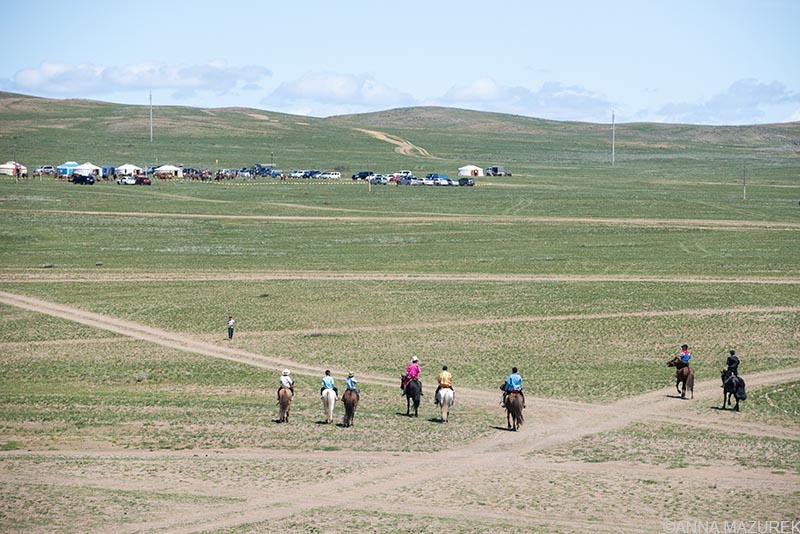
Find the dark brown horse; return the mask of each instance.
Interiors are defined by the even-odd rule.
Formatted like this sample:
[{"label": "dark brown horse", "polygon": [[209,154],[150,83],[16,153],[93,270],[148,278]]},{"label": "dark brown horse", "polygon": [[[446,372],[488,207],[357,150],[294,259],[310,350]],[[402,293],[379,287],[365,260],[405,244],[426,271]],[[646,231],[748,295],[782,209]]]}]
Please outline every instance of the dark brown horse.
[{"label": "dark brown horse", "polygon": [[289,419],[290,406],[292,401],[292,393],[290,389],[286,388],[281,388],[279,392],[279,403],[280,407],[279,414],[279,422],[284,423],[284,422],[288,423]]},{"label": "dark brown horse", "polygon": [[734,376],[730,370],[722,370],[721,377],[723,385],[723,402],[722,409],[725,409],[732,404],[731,397],[735,399],[734,411],[739,411],[739,402],[747,399],[746,389],[744,380],[738,376]]},{"label": "dark brown horse", "polygon": [[[420,381],[411,379],[403,388],[404,395],[407,400],[407,416],[410,416],[410,409],[413,401],[414,413],[414,417],[418,417],[418,409],[420,404],[422,391],[422,386]],[[402,375],[401,380],[401,388],[406,378]]]},{"label": "dark brown horse", "polygon": [[359,400],[359,397],[353,389],[347,389],[342,398],[345,409],[345,413],[343,423],[344,427],[350,427],[354,425],[354,419]]},{"label": "dark brown horse", "polygon": [[[685,398],[687,389],[690,391],[690,398],[693,398],[694,372],[693,367],[687,366],[680,369],[676,369],[676,391],[681,394],[681,398]],[[667,367],[677,367],[680,362],[680,357],[676,357],[667,363]]]},{"label": "dark brown horse", "polygon": [[513,391],[506,396],[506,404],[508,428],[517,431],[524,421],[523,412],[524,403],[521,395],[517,391]]}]

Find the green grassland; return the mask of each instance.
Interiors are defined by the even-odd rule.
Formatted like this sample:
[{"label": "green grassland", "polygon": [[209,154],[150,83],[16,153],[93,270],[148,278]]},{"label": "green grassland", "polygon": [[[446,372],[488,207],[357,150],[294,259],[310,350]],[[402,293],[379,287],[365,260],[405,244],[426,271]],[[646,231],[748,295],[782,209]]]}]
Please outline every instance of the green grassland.
[{"label": "green grassland", "polygon": [[[165,517],[236,506],[254,494],[372,470],[384,455],[448,451],[492,435],[505,423],[497,387],[513,365],[520,367],[533,401],[529,425],[546,424],[562,400],[600,404],[672,386],[675,373],[664,365],[682,343],[691,344],[698,380],[716,382],[730,347],[742,356],[741,374],[798,367],[800,352],[800,123],[738,127],[644,124],[617,125],[616,165],[610,166],[610,127],[440,108],[417,108],[321,119],[244,109],[155,108],[155,142],[149,143],[148,108],[72,100],[54,101],[0,92],[0,156],[32,166],[73,160],[107,164],[177,163],[214,169],[274,161],[282,168],[338,169],[345,176],[338,184],[266,179],[202,183],[174,180],[141,187],[102,182],[88,188],[48,178],[0,179],[0,291],[29,296],[320,369],[318,374],[293,371],[298,387],[289,425],[275,425],[278,369],[262,368],[190,353],[0,303],[0,447],[3,451],[0,530],[13,532],[104,531],[149,524]],[[792,518],[800,495],[778,484],[750,482],[736,492],[698,476],[681,479],[682,468],[797,472],[797,441],[769,434],[735,435],[710,427],[673,428],[661,417],[535,453],[511,478],[503,465],[470,464],[452,472],[447,486],[401,487],[403,501],[372,495],[346,514],[348,526],[382,532],[483,531],[506,527],[540,532],[573,532],[618,522],[629,531],[625,518],[653,517],[653,531],[660,531],[660,518],[707,517]],[[348,179],[357,170],[454,173],[466,163],[506,165],[514,177],[479,178],[475,187],[371,187]],[[797,381],[751,389],[741,414],[712,412],[745,425],[798,428]],[[333,368],[340,388],[345,370],[357,372],[363,396],[354,429],[322,424],[318,388],[323,369]],[[319,531],[343,526],[338,509],[315,505],[283,520],[239,525],[219,532]],[[407,418],[400,390],[362,377],[397,378],[412,354],[421,357],[426,394],[418,419]],[[431,403],[435,373],[444,363],[453,371],[457,403],[446,426]],[[430,152],[433,157],[407,156],[358,128],[399,136]],[[228,313],[238,319],[235,339],[222,341]],[[713,410],[696,402],[685,413],[701,419]],[[73,488],[47,482],[55,471],[70,477]],[[647,475],[627,468],[636,463],[671,473]],[[451,510],[450,514],[406,514],[415,508]],[[93,484],[103,478],[127,481],[125,488]],[[553,512],[576,523],[539,521]],[[581,471],[597,463],[611,466],[602,472]],[[544,416],[534,408],[557,398]]]}]

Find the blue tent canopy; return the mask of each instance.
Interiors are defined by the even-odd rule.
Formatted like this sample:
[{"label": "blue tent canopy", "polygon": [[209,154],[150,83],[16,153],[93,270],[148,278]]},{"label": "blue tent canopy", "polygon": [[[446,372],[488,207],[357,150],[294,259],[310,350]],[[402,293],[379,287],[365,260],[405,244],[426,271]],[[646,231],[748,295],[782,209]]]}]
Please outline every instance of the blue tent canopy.
[{"label": "blue tent canopy", "polygon": [[73,173],[75,168],[80,165],[74,161],[70,161],[57,166],[56,170],[58,176],[70,177]]}]

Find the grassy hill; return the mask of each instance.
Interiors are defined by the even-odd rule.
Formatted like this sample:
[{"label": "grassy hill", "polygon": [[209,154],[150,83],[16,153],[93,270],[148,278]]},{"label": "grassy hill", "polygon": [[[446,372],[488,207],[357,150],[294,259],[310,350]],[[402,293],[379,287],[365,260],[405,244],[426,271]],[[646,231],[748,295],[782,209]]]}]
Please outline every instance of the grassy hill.
[{"label": "grassy hill", "polygon": [[[273,161],[283,168],[326,168],[347,174],[366,167],[377,171],[409,168],[420,174],[426,172],[452,172],[468,162],[483,166],[503,164],[516,174],[540,174],[577,167],[607,173],[611,155],[610,125],[551,121],[511,115],[435,107],[408,108],[319,119],[244,108],[200,108],[160,106],[154,108],[154,142],[150,142],[149,107],[113,104],[83,100],[54,100],[0,92],[0,159],[15,159],[29,166],[73,160],[116,165],[129,161],[140,165],[171,163],[203,168],[236,167]],[[616,162],[619,169],[663,168],[665,164],[688,163],[714,174],[741,176],[743,167],[797,167],[800,157],[800,123],[727,127],[640,123],[617,125]],[[368,129],[399,137],[427,150],[432,157],[399,155],[392,144],[373,137],[358,129]]]}]

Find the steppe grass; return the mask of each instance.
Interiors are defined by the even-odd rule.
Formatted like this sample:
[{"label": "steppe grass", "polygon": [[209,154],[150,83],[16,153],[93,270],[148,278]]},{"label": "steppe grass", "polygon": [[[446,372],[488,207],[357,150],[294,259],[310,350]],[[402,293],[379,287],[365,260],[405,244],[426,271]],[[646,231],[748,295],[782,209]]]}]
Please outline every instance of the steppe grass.
[{"label": "steppe grass", "polygon": [[[800,431],[800,382],[790,382],[750,389],[746,390],[749,398],[743,403],[744,409],[739,413],[746,422],[757,422],[792,428]],[[742,377],[746,379],[746,375],[742,374]]]},{"label": "steppe grass", "polygon": [[76,528],[82,531],[101,531],[108,525],[139,525],[156,515],[192,512],[198,512],[228,505],[242,500],[233,498],[192,495],[185,493],[170,493],[149,491],[96,488],[91,485],[67,487],[47,484],[5,482],[0,489],[0,525],[4,532],[48,533],[75,532]]},{"label": "steppe grass", "polygon": [[[230,313],[237,318],[237,334],[229,346],[318,367],[394,378],[414,354],[423,360],[423,380],[432,384],[441,365],[449,365],[458,385],[493,390],[513,365],[522,368],[528,386],[538,395],[602,402],[670,385],[673,374],[665,365],[683,341],[691,344],[698,379],[715,381],[731,346],[743,355],[742,371],[749,373],[795,365],[798,348],[795,332],[800,319],[797,311],[770,311],[775,306],[794,306],[795,292],[778,285],[560,282],[556,283],[315,281],[300,280],[260,282],[158,282],[145,284],[129,282],[94,283],[91,294],[74,284],[5,284],[0,287],[199,338],[212,343],[223,342],[224,321]],[[0,339],[12,339],[16,322],[0,321]],[[729,311],[732,306],[764,308],[765,312]],[[87,357],[103,348],[94,344],[86,347]],[[712,310],[701,315],[696,310]]]},{"label": "steppe grass", "polygon": [[671,467],[738,466],[785,471],[800,473],[800,450],[797,440],[739,434],[734,431],[727,432],[672,423],[640,422],[631,425],[622,430],[588,436],[549,452],[556,456],[588,462],[620,462],[634,459],[638,463]]},{"label": "steppe grass", "polygon": [[[432,273],[605,274],[749,276],[797,276],[795,243],[797,230],[789,228],[696,227],[692,224],[659,226],[650,223],[612,224],[595,221],[530,221],[526,217],[717,219],[797,222],[796,207],[791,189],[775,189],[783,197],[742,205],[730,198],[707,199],[699,191],[685,191],[670,201],[671,193],[641,193],[650,199],[643,202],[631,184],[621,184],[619,196],[579,185],[577,191],[561,186],[543,193],[523,188],[450,188],[398,187],[378,188],[370,195],[363,186],[216,187],[202,184],[159,184],[151,189],[101,184],[90,190],[65,183],[36,183],[19,186],[0,183],[1,259],[4,268],[29,269],[45,265],[63,268],[134,270],[173,269],[250,270],[325,270]],[[316,216],[310,220],[224,219],[228,216]],[[127,215],[119,212],[172,213],[178,217]],[[403,216],[405,220],[380,222],[387,216]],[[698,202],[698,210],[686,209],[686,202]],[[106,214],[78,213],[74,211],[102,211]]]},{"label": "steppe grass", "polygon": [[362,399],[354,428],[341,428],[342,406],[338,404],[334,424],[325,426],[319,394],[319,377],[296,376],[296,399],[292,406],[291,425],[277,425],[277,372],[174,351],[142,342],[103,344],[13,348],[4,355],[0,382],[3,418],[0,441],[22,443],[25,448],[39,449],[86,441],[106,443],[121,447],[157,449],[260,448],[319,450],[381,450],[385,451],[436,450],[474,439],[489,431],[502,414],[494,414],[483,407],[460,403],[446,429],[436,421],[439,412],[430,404],[433,391],[429,391],[417,420],[405,417],[405,402],[398,389],[362,384]]},{"label": "steppe grass", "polygon": [[745,517],[751,520],[777,520],[795,517],[800,500],[800,493],[786,489],[789,483],[742,487],[734,481],[726,482],[713,481],[700,476],[682,476],[682,469],[668,473],[647,471],[635,472],[609,464],[608,469],[583,471],[579,468],[534,466],[518,465],[511,474],[501,465],[486,465],[476,470],[454,473],[447,484],[400,488],[404,495],[404,505],[413,507],[416,502],[445,509],[453,502],[458,502],[459,515],[466,521],[491,514],[497,517],[515,516],[515,524],[550,520],[557,525],[570,525],[570,532],[582,531],[595,523],[605,526],[618,525],[620,531],[662,531],[664,519],[683,520],[689,518],[721,521]]}]

